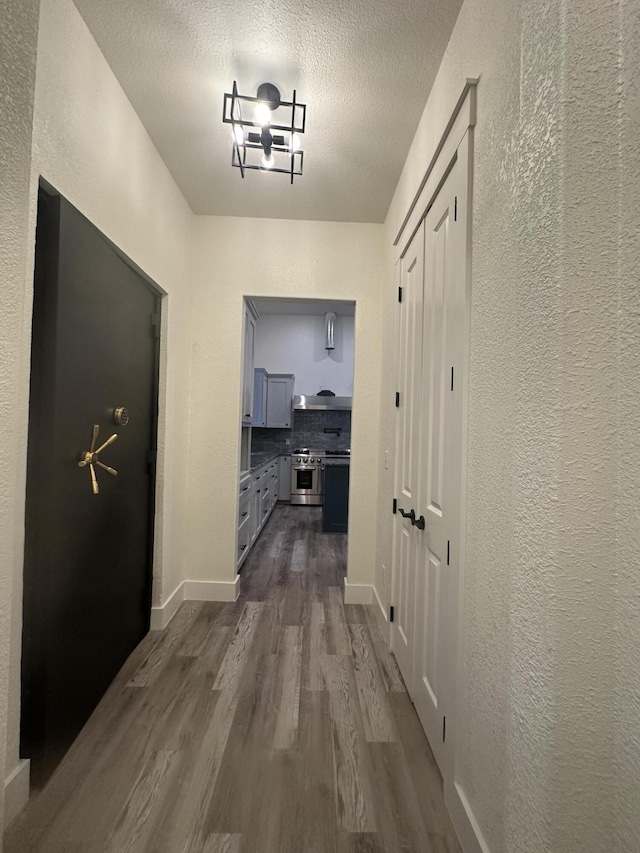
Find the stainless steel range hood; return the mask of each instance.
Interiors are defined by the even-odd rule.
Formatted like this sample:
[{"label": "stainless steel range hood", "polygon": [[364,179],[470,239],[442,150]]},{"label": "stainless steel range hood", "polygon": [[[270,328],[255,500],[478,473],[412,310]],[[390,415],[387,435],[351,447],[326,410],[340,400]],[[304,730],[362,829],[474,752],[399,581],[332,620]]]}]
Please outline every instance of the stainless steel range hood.
[{"label": "stainless steel range hood", "polygon": [[352,408],[352,397],[322,396],[315,396],[295,395],[293,403],[293,409],[299,411],[350,411]]}]

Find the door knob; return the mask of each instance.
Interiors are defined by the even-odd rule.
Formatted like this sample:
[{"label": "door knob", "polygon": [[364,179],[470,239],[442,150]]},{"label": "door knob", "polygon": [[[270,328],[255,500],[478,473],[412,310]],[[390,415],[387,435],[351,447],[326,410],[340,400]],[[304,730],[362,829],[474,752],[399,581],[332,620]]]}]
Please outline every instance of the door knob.
[{"label": "door knob", "polygon": [[412,524],[416,526],[419,530],[424,530],[426,524],[425,519],[423,515],[419,516],[421,517],[412,519]]},{"label": "door knob", "polygon": [[88,466],[90,471],[92,491],[95,496],[99,493],[99,488],[95,468],[96,465],[113,476],[116,476],[118,472],[113,468],[101,462],[98,458],[99,453],[111,444],[118,438],[117,434],[112,435],[96,450],[94,449],[100,430],[99,425],[94,425],[93,428],[90,450],[86,451],[81,454],[81,459],[78,463],[79,468]]}]

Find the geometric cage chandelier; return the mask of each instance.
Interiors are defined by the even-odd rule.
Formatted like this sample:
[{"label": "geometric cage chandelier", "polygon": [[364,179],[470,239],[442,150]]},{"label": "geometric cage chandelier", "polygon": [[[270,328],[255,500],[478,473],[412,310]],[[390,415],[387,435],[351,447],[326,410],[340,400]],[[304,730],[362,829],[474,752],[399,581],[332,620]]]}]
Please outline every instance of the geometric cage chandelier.
[{"label": "geometric cage chandelier", "polygon": [[303,172],[303,154],[300,137],[305,131],[306,115],[306,105],[296,102],[296,91],[293,90],[293,101],[282,101],[278,87],[271,83],[264,83],[259,86],[255,97],[240,95],[234,80],[232,93],[224,93],[223,122],[232,125],[233,141],[232,166],[239,168],[243,179],[247,170],[269,171],[290,174],[291,185],[295,176],[301,176]]}]

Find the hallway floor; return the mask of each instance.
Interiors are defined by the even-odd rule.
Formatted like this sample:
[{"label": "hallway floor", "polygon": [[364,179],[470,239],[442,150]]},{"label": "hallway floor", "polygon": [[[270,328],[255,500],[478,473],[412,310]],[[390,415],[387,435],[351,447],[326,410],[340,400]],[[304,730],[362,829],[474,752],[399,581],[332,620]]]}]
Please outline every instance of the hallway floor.
[{"label": "hallway floor", "polygon": [[6,834],[5,853],[354,853],[402,852],[460,853],[443,801],[440,777],[396,665],[379,632],[372,606],[343,605],[342,590],[346,559],[346,536],[322,534],[320,508],[278,506],[242,568],[242,597],[234,604],[185,602],[164,632],[151,632],[136,649],[47,786],[32,801]]}]

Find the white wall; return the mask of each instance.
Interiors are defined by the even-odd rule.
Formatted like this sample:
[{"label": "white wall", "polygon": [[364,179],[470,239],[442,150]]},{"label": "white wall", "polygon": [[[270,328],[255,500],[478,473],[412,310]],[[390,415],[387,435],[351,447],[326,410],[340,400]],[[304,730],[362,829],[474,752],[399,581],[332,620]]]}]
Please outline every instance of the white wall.
[{"label": "white wall", "polygon": [[[632,851],[640,847],[637,782],[640,766],[638,654],[640,650],[639,526],[640,448],[637,437],[640,330],[638,323],[638,98],[640,23],[637,5],[626,2],[465,0],[387,218],[386,240],[389,247],[467,78],[480,76],[475,149],[466,529],[467,561],[463,591],[462,720],[455,773],[491,853],[598,853],[603,850]],[[389,592],[391,477],[382,467],[376,585],[386,604]],[[388,252],[382,364],[393,364],[395,278]],[[393,420],[382,406],[381,451],[393,447]],[[381,400],[387,399],[396,381],[391,368],[383,374]]]},{"label": "white wall", "polygon": [[331,351],[325,349],[325,315],[277,315],[267,314],[258,318],[256,330],[255,367],[264,367],[269,373],[295,373],[294,395],[312,395],[323,389],[330,389],[338,396],[352,396],[353,389],[354,339],[354,317],[337,314],[334,337],[335,349]]},{"label": "white wall", "polygon": [[[159,447],[159,463],[154,604],[159,603],[181,580],[184,574],[187,452],[188,434],[184,412],[188,411],[189,339],[190,300],[188,244],[192,215],[144,129],[70,0],[42,0],[40,23],[33,132],[33,156],[30,185],[23,188],[22,206],[30,205],[26,243],[29,251],[22,259],[22,279],[12,311],[12,322],[28,331],[21,336],[13,334],[12,348],[21,367],[13,391],[18,402],[10,448],[14,469],[10,478],[16,529],[22,529],[24,521],[24,480],[28,405],[33,255],[38,178],[41,174],[168,293],[163,308],[163,353]],[[14,599],[12,630],[7,774],[18,760],[22,538],[14,536],[14,560],[17,595]],[[11,65],[16,68],[25,63],[24,76],[27,81],[30,60],[28,55]],[[26,137],[19,140],[22,151],[29,141]],[[17,222],[25,215],[22,208],[17,211]],[[15,35],[10,25],[9,37]]]},{"label": "white wall", "polygon": [[[196,217],[193,245],[193,287],[191,410],[192,427],[189,475],[189,508],[190,538],[187,564],[194,580],[233,582],[235,571],[243,295],[297,298],[356,300],[354,385],[351,442],[353,451],[348,560],[349,582],[372,583],[374,560],[374,539],[371,528],[371,513],[375,511],[375,472],[378,449],[377,420],[379,405],[380,356],[378,332],[381,320],[382,250],[382,226],[337,223],[212,217]],[[287,252],[272,249],[287,244]]]},{"label": "white wall", "polygon": [[[16,769],[17,755],[15,748],[6,751],[7,728],[11,728],[12,704],[9,700],[9,685],[14,686],[20,659],[11,645],[11,637],[19,636],[22,590],[24,475],[26,455],[26,433],[29,369],[28,347],[29,325],[25,291],[25,268],[31,269],[28,189],[29,185],[38,19],[38,3],[8,0],[0,5],[0,181],[2,201],[0,205],[0,353],[0,787],[9,774]],[[4,799],[0,794],[0,838],[4,823]],[[12,744],[17,733],[12,732]],[[10,818],[11,806],[7,803]]]}]

